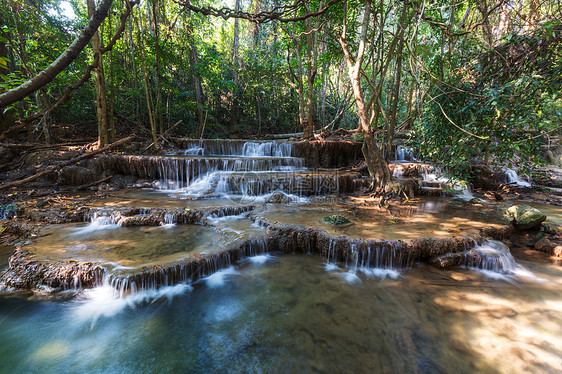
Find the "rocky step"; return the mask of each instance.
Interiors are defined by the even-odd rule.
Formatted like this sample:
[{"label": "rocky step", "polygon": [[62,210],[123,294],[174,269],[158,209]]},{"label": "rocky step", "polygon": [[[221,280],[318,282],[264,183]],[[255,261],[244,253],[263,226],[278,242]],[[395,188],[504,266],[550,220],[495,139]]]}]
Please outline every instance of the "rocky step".
[{"label": "rocky step", "polygon": [[131,292],[142,289],[151,289],[183,282],[193,281],[236,263],[242,258],[258,254],[274,252],[318,254],[332,263],[345,264],[356,264],[363,267],[380,267],[397,269],[410,267],[417,262],[433,263],[439,266],[456,266],[456,263],[443,261],[445,257],[459,258],[485,237],[503,239],[511,233],[512,226],[481,231],[481,238],[456,237],[441,239],[426,238],[404,241],[365,240],[334,236],[320,230],[288,225],[262,223],[268,225],[268,234],[266,239],[247,239],[232,244],[230,248],[218,253],[192,255],[180,262],[140,268],[125,275],[108,274],[102,263],[78,263],[74,261],[43,262],[34,260],[33,254],[19,248],[10,259],[10,268],[0,277],[0,288],[50,291],[51,292],[82,287],[93,287],[101,284],[107,277],[113,286],[122,293]]}]

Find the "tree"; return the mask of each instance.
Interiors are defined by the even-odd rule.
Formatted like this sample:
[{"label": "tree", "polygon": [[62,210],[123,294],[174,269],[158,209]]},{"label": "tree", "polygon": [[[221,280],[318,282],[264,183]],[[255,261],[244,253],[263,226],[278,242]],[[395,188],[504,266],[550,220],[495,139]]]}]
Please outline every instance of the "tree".
[{"label": "tree", "polygon": [[68,48],[54,61],[45,69],[24,83],[4,93],[0,94],[0,108],[4,108],[12,104],[21,100],[27,96],[48,84],[75,59],[85,47],[96,32],[98,28],[105,19],[111,6],[113,0],[102,0],[102,1],[91,17],[87,26],[80,33]]}]

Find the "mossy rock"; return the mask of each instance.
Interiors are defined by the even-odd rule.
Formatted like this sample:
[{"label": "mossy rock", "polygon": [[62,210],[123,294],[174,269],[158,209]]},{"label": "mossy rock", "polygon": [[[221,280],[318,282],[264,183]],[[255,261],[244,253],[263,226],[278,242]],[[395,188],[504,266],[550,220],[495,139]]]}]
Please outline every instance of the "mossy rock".
[{"label": "mossy rock", "polygon": [[516,228],[521,230],[528,229],[538,226],[547,219],[546,215],[539,210],[528,205],[515,205],[508,208],[504,214],[505,219],[513,224]]},{"label": "mossy rock", "polygon": [[350,221],[350,220],[343,216],[339,215],[330,215],[332,216],[327,216],[322,218],[321,221],[325,223],[337,226],[346,226],[354,224]]}]

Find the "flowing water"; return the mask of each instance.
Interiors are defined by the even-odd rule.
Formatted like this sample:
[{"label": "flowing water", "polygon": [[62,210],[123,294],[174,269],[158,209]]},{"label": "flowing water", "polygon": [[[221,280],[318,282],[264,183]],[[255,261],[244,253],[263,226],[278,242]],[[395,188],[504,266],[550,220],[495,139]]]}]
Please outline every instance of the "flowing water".
[{"label": "flowing water", "polygon": [[[445,271],[422,264],[404,263],[391,255],[392,248],[378,247],[363,251],[369,238],[391,240],[430,237],[470,236],[475,229],[497,225],[498,205],[471,205],[442,198],[422,200],[383,209],[353,204],[331,193],[354,188],[356,176],[332,178],[334,171],[307,171],[303,159],[293,158],[290,143],[227,141],[186,141],[184,153],[155,158],[159,166],[157,189],[120,191],[96,202],[90,222],[47,226],[25,248],[35,254],[34,260],[99,262],[107,271],[96,288],[65,291],[55,296],[15,297],[0,293],[0,373],[151,373],[174,372],[205,373],[376,373],[471,373],[558,372],[562,364],[562,293],[562,268],[550,263],[546,254],[534,251],[513,253],[500,242],[486,241],[467,251],[463,268]],[[315,228],[332,234],[326,256],[276,253],[268,250],[266,226],[280,223]],[[157,208],[171,208],[160,216],[159,226],[127,226],[122,224],[120,210],[134,208],[141,219]],[[174,277],[163,268],[195,258],[205,258],[206,270],[193,277],[180,268]],[[179,211],[204,210],[203,224],[180,224],[174,210]],[[344,260],[336,254],[336,236],[355,238]],[[339,228],[322,222],[320,218],[337,214],[349,218],[354,224]],[[264,203],[278,191],[292,197],[283,204]],[[428,185],[445,182],[437,170],[424,176]],[[0,272],[6,269],[9,249],[0,248]],[[240,260],[223,251],[242,244]],[[160,268],[142,282],[134,274]],[[553,219],[559,219],[560,211],[550,207]],[[235,210],[246,203],[253,208]]]},{"label": "flowing water", "polygon": [[370,373],[374,372],[409,373],[447,372],[470,373],[557,372],[562,365],[559,348],[562,343],[560,268],[551,265],[521,262],[548,282],[518,282],[514,284],[488,278],[470,270],[460,270],[446,273],[425,267],[412,269],[398,279],[369,278],[360,272],[356,282],[349,283],[339,270],[326,271],[319,257],[300,255],[260,257],[216,274],[193,285],[177,285],[120,299],[103,287],[87,291],[73,300],[49,301],[4,298],[0,304],[0,371],[8,373],[41,372],[80,372],[131,373],[189,372],[194,373],[225,372],[254,373],[320,372]]},{"label": "flowing water", "polygon": [[516,171],[512,169],[508,168],[507,167],[504,171],[506,176],[506,183],[509,184],[514,184],[520,187],[531,187],[531,183],[520,178]]}]

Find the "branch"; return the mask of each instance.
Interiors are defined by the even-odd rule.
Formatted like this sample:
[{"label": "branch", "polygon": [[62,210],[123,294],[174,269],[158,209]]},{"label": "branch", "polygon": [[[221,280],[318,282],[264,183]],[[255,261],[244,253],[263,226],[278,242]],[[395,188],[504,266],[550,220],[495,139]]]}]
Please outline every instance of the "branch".
[{"label": "branch", "polygon": [[[413,10],[419,15],[421,19],[441,29],[446,35],[451,36],[463,36],[471,33],[478,27],[483,25],[485,23],[482,21],[474,24],[470,26],[467,30],[460,32],[452,32],[450,25],[438,21],[431,17],[426,16],[424,11],[419,9],[419,4],[414,1],[408,3],[413,5]],[[505,0],[500,0],[496,6],[495,6],[483,16],[488,16],[492,14],[495,10],[499,8],[504,4]],[[466,21],[466,13],[461,23],[461,28],[463,28]],[[405,2],[408,0],[401,0]],[[471,7],[468,8],[471,9]]]},{"label": "branch", "polygon": [[4,93],[0,94],[0,108],[6,107],[21,100],[49,83],[61,72],[69,65],[73,62],[88,43],[106,17],[113,0],[103,0],[103,1],[93,15],[86,28],[84,28],[78,36],[64,52],[44,70],[16,88],[11,89]]},{"label": "branch", "polygon": [[467,134],[476,138],[483,140],[489,141],[490,139],[488,138],[479,136],[468,131],[462,128],[452,121],[445,112],[439,102],[435,101],[435,103],[439,106],[441,111],[447,120],[454,126],[458,129]]},{"label": "branch", "polygon": [[315,12],[307,13],[301,16],[290,17],[284,18],[283,16],[289,13],[294,13],[303,7],[307,2],[307,0],[298,0],[292,5],[274,7],[272,11],[266,11],[258,13],[251,13],[224,8],[219,9],[211,6],[205,7],[198,7],[192,4],[190,0],[173,0],[178,4],[192,11],[208,16],[220,17],[224,19],[234,18],[245,19],[251,22],[260,23],[266,23],[273,20],[284,23],[295,22],[305,20],[311,17],[316,17],[322,15],[328,11],[331,6],[341,2],[343,0],[332,0],[327,3],[325,7]]},{"label": "branch", "polygon": [[122,145],[131,141],[135,139],[137,135],[132,135],[128,137],[115,142],[103,148],[98,149],[94,151],[86,153],[72,159],[50,167],[45,170],[25,179],[1,185],[0,186],[0,190],[6,189],[8,188],[17,187],[37,179],[43,176],[50,174],[59,170],[63,167],[71,165],[75,163],[84,159],[89,158],[95,155],[106,151],[112,148]]},{"label": "branch", "polygon": [[[41,112],[31,116],[22,121],[26,125],[37,119],[49,116],[63,104],[67,102],[70,98],[70,94],[90,80],[92,70],[98,67],[99,63],[99,55],[95,54],[93,63],[86,67],[85,72],[79,80],[70,86],[67,87],[63,96],[51,107]],[[126,21],[132,12],[132,7],[138,4],[139,0],[135,0],[127,4],[127,10],[121,16],[121,23],[114,36],[107,46],[101,50],[101,55],[102,55],[112,50],[116,43],[120,38],[125,29]]]}]

